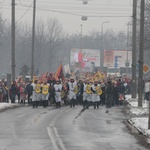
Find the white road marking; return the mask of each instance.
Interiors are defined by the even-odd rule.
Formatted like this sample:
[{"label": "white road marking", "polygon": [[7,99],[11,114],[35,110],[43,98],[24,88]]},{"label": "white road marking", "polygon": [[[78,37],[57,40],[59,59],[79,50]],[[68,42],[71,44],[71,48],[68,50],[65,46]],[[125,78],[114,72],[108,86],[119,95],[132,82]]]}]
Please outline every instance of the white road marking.
[{"label": "white road marking", "polygon": [[57,138],[60,145],[62,149],[62,150],[66,150],[66,149],[60,136],[59,135],[56,127],[54,127],[54,132]]},{"label": "white road marking", "polygon": [[59,145],[60,146],[62,150],[66,150],[66,149],[60,136],[59,135],[56,127],[47,127],[48,134],[50,138],[53,145],[54,150],[59,150],[59,149],[57,145],[58,143]]},{"label": "white road marking", "polygon": [[49,127],[47,127],[48,134],[50,138],[53,145],[54,150],[59,150],[57,146],[56,141],[53,134],[52,133],[51,128]]}]

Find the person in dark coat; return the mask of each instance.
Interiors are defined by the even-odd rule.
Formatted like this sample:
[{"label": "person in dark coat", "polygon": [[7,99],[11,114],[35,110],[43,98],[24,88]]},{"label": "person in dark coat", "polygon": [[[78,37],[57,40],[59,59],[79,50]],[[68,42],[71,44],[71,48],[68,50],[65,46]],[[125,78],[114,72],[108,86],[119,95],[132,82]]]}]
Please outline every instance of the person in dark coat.
[{"label": "person in dark coat", "polygon": [[117,105],[118,107],[119,101],[119,90],[117,84],[118,83],[114,83],[113,90],[113,97],[114,105]]},{"label": "person in dark coat", "polygon": [[32,94],[33,90],[33,86],[30,84],[32,84],[32,80],[31,82],[30,80],[26,87],[25,91],[27,92],[28,104],[29,105],[33,104],[32,103],[31,99],[30,98]]},{"label": "person in dark coat", "polygon": [[[119,94],[121,94],[124,98],[125,92],[125,87],[123,82],[122,81],[118,88],[119,92]],[[119,102],[121,106],[123,103],[123,101],[121,100]]]},{"label": "person in dark coat", "polygon": [[83,95],[84,89],[83,91],[84,86],[82,80],[79,80],[78,84],[77,82],[78,88],[78,93],[76,98],[77,100],[77,104],[80,104],[80,106],[83,102]]},{"label": "person in dark coat", "polygon": [[18,92],[17,85],[16,86],[16,81],[12,81],[14,82],[11,84],[10,92],[11,96],[11,103],[15,103],[16,96]]},{"label": "person in dark coat", "polygon": [[106,94],[106,106],[107,108],[111,108],[113,99],[113,88],[111,80],[110,79],[107,83]]},{"label": "person in dark coat", "polygon": [[101,93],[100,98],[101,102],[100,100],[100,105],[102,105],[102,106],[106,104],[106,85],[103,83],[101,83],[102,95]]}]

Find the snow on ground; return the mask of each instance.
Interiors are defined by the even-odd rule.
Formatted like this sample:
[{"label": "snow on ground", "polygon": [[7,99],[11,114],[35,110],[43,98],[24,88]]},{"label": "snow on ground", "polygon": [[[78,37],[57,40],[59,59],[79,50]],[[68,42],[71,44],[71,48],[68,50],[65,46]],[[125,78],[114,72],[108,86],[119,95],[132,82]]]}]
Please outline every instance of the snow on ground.
[{"label": "snow on ground", "polygon": [[0,103],[0,111],[2,111],[10,108],[14,108],[20,106],[17,104],[5,103]]},{"label": "snow on ground", "polygon": [[[144,100],[143,101],[143,105],[142,107],[138,107],[138,98],[134,99],[131,98],[131,95],[127,95],[126,98],[126,99],[130,105],[130,113],[136,115],[136,117],[134,118],[132,118],[128,120],[130,123],[132,125],[145,135],[149,138],[150,138],[150,128],[148,131],[148,122],[149,106],[149,102],[148,102]],[[140,117],[143,115],[145,117]]]}]

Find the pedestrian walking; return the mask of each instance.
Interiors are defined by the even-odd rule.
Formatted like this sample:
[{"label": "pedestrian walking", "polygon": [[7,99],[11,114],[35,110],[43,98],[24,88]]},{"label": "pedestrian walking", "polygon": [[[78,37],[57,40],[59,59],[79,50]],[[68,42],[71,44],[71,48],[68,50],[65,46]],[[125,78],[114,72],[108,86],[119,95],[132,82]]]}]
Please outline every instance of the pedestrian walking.
[{"label": "pedestrian walking", "polygon": [[69,90],[70,107],[70,108],[75,107],[76,101],[76,94],[78,93],[78,89],[77,84],[74,79],[75,78],[71,78],[70,82],[68,83],[69,87],[68,91]]},{"label": "pedestrian walking", "polygon": [[107,83],[106,92],[106,106],[107,108],[111,108],[113,99],[112,92],[113,94],[113,89],[111,80],[110,79]]},{"label": "pedestrian walking", "polygon": [[56,103],[56,108],[60,108],[61,106],[61,102],[62,98],[61,100],[61,95],[62,89],[63,91],[62,85],[58,79],[56,82],[56,84],[54,84],[55,97]]}]

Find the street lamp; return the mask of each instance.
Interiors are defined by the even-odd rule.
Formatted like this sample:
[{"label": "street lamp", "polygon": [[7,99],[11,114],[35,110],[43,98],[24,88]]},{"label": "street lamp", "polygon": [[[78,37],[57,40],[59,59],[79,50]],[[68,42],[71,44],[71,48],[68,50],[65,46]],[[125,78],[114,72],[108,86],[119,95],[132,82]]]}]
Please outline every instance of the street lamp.
[{"label": "street lamp", "polygon": [[31,59],[31,79],[33,79],[34,73],[34,58],[35,44],[35,24],[36,10],[36,0],[34,0],[33,11],[33,18],[32,31],[32,46]]},{"label": "street lamp", "polygon": [[80,25],[81,29],[81,33],[80,34],[81,36],[80,39],[81,37],[80,42],[80,52],[82,48],[82,29],[83,25],[82,24]]},{"label": "street lamp", "polygon": [[132,25],[131,21],[127,23],[127,47],[126,60],[125,64],[126,70],[126,74],[128,74],[129,62],[129,54],[128,56],[129,50],[129,43],[130,39],[129,41],[130,37],[130,30],[131,32],[130,26]]},{"label": "street lamp", "polygon": [[101,44],[100,57],[100,69],[103,70],[104,54],[103,43],[103,28],[104,24],[109,23],[111,21],[106,21],[102,23],[101,26]]},{"label": "street lamp", "polygon": [[12,78],[13,82],[15,79],[15,66],[16,68],[15,59],[15,0],[12,0],[12,10],[11,25],[11,64]]}]

